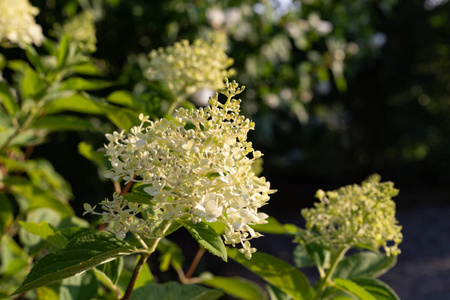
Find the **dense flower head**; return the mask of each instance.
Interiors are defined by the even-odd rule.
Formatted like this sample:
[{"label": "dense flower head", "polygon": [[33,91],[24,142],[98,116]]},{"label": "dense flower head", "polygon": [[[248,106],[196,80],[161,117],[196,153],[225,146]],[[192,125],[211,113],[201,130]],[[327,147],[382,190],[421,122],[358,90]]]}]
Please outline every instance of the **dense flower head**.
[{"label": "dense flower head", "polygon": [[306,221],[306,229],[300,231],[301,238],[306,242],[315,241],[334,249],[338,249],[342,247],[362,247],[376,252],[382,247],[388,255],[396,255],[400,253],[398,245],[402,240],[401,227],[395,217],[395,202],[390,198],[398,194],[398,190],[394,188],[392,182],[386,182],[380,183],[379,175],[373,175],[360,185],[351,185],[327,192],[320,190],[315,195],[320,201],[312,208],[302,210],[302,215]]},{"label": "dense flower head", "polygon": [[178,42],[171,46],[154,50],[150,54],[150,64],[147,76],[150,80],[165,81],[176,95],[190,95],[205,88],[209,88],[216,89],[223,86],[223,78],[233,75],[234,70],[226,70],[233,64],[233,59],[228,57],[226,53],[226,36],[223,34],[215,33],[206,39],[197,39],[192,44],[185,40]]},{"label": "dense flower head", "polygon": [[89,11],[84,11],[79,14],[75,16],[70,19],[60,28],[56,28],[57,33],[59,37],[61,37],[66,34],[70,36],[71,41],[75,42],[82,51],[89,52],[96,52],[96,44],[97,42],[95,25],[93,12]]},{"label": "dense flower head", "polygon": [[35,44],[39,46],[42,42],[44,38],[41,27],[37,25],[34,18],[39,12],[38,8],[34,7],[26,0],[0,0],[0,44],[7,45],[17,45],[24,48],[26,44]]},{"label": "dense flower head", "polygon": [[[148,117],[140,116],[142,123],[138,126],[132,128],[128,134],[116,132],[106,135],[110,143],[105,146],[113,168],[105,175],[117,181],[121,180],[139,182],[145,185],[143,189],[151,198],[154,205],[153,210],[162,212],[156,217],[163,219],[190,218],[195,222],[222,222],[226,224],[224,238],[226,243],[234,246],[239,243],[244,247],[240,250],[249,258],[256,249],[252,248],[248,240],[261,236],[249,226],[266,222],[267,215],[257,210],[269,201],[269,194],[273,192],[264,177],[258,177],[251,171],[252,163],[263,154],[254,150],[247,138],[248,131],[254,129],[254,123],[240,114],[240,101],[232,98],[243,90],[236,83],[225,80],[226,86],[221,92],[228,98],[225,104],[220,103],[218,94],[210,99],[208,107],[196,109],[177,109],[174,120],[161,119],[157,121],[150,121]],[[123,222],[117,228],[124,233]]]}]

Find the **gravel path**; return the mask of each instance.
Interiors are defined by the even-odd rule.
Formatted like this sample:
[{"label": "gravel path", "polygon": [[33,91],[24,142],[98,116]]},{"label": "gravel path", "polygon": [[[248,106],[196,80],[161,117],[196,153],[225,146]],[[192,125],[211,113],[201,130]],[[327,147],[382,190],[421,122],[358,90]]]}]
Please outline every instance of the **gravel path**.
[{"label": "gravel path", "polygon": [[450,202],[446,205],[426,206],[424,205],[408,209],[400,208],[397,213],[397,217],[403,228],[404,241],[400,246],[402,253],[399,257],[397,265],[387,273],[380,278],[390,285],[398,294],[402,300],[450,300]]}]

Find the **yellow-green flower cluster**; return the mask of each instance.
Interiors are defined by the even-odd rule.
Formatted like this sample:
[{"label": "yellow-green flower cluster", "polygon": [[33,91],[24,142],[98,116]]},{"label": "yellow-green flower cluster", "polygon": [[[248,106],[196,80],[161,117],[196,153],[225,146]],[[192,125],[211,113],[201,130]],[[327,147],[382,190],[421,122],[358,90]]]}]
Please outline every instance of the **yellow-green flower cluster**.
[{"label": "yellow-green flower cluster", "polygon": [[376,251],[383,248],[388,255],[396,255],[400,253],[398,246],[402,240],[401,227],[395,217],[395,204],[391,197],[396,196],[399,191],[393,187],[393,182],[386,182],[380,183],[379,175],[373,175],[360,185],[351,185],[327,192],[320,190],[315,195],[320,201],[312,208],[302,210],[302,215],[306,221],[306,229],[300,231],[301,239],[306,242],[316,241],[334,250],[344,247],[358,247]]},{"label": "yellow-green flower cluster", "polygon": [[96,32],[93,13],[90,11],[84,11],[72,18],[63,25],[62,28],[58,28],[56,29],[58,36],[62,37],[65,34],[69,35],[72,41],[77,43],[78,47],[83,51],[88,52],[96,52],[96,42],[97,44]]},{"label": "yellow-green flower cluster", "polygon": [[36,24],[34,17],[39,13],[39,9],[33,6],[26,0],[0,0],[0,44],[8,46],[12,44],[24,48],[26,44],[35,44],[39,46],[42,42],[44,38],[41,27]]},{"label": "yellow-green flower cluster", "polygon": [[211,35],[209,39],[197,39],[191,44],[186,39],[171,46],[154,50],[150,54],[150,67],[147,75],[150,80],[164,81],[176,96],[184,95],[182,96],[190,95],[199,90],[207,88],[217,89],[223,87],[223,78],[233,75],[234,70],[227,70],[233,63],[233,59],[229,58],[226,53],[226,36],[223,34],[216,33]]},{"label": "yellow-green flower cluster", "polygon": [[[106,136],[110,143],[105,146],[113,168],[106,175],[117,181],[121,180],[139,182],[147,186],[143,189],[152,199],[155,211],[162,211],[158,218],[169,220],[180,218],[190,218],[195,222],[222,222],[226,224],[224,239],[226,243],[232,245],[241,244],[243,248],[239,250],[249,258],[256,249],[251,247],[249,240],[261,236],[249,226],[264,223],[267,215],[257,210],[269,201],[270,183],[263,177],[257,177],[251,170],[253,162],[262,155],[260,151],[255,151],[247,140],[248,131],[254,129],[254,123],[240,114],[240,101],[232,98],[243,90],[236,83],[225,80],[226,86],[221,92],[227,97],[226,104],[220,104],[217,94],[209,100],[210,107],[195,109],[177,109],[174,121],[163,119],[154,122],[141,115],[141,125],[132,128],[129,134],[115,132]],[[127,231],[121,226],[120,232]],[[117,209],[110,209],[108,214]]]}]

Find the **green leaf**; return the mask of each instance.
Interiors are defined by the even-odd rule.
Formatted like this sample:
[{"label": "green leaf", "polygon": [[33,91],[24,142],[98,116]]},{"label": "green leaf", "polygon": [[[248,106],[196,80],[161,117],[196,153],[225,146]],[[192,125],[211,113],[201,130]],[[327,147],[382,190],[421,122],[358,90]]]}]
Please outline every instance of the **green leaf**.
[{"label": "green leaf", "polygon": [[53,101],[60,99],[64,99],[68,98],[77,94],[77,91],[71,90],[58,90],[57,88],[53,87],[51,88],[53,89],[48,89],[45,94],[42,98],[42,102],[45,103]]},{"label": "green leaf", "polygon": [[225,228],[226,228],[226,224],[222,222],[216,221],[218,222],[209,222],[208,225],[214,229],[218,235],[220,235],[224,234]]},{"label": "green leaf", "polygon": [[24,73],[27,67],[29,66],[28,63],[23,60],[18,59],[16,60],[9,60],[7,63],[7,67],[16,72],[23,73]]},{"label": "green leaf", "polygon": [[39,208],[50,208],[60,213],[63,218],[74,214],[73,210],[69,204],[56,198],[48,191],[43,191],[36,187],[30,184],[25,183],[23,184],[18,183],[10,186],[11,190],[15,195],[18,194],[24,197],[28,201],[29,205],[28,209],[32,210]]},{"label": "green leaf", "polygon": [[54,168],[52,164],[48,161],[44,159],[34,159],[32,160],[27,160],[20,164],[24,171],[25,171],[29,177],[33,185],[43,191],[50,193],[54,197],[58,199],[63,203],[70,199],[73,195],[72,196],[71,188],[69,184]]},{"label": "green leaf", "polygon": [[61,234],[58,229],[55,228],[51,225],[45,221],[38,224],[34,222],[28,223],[23,222],[19,221],[19,224],[26,230],[30,233],[34,234],[39,236],[53,245],[59,248],[64,247],[68,242],[64,235]]},{"label": "green leaf", "polygon": [[14,98],[9,89],[9,86],[3,82],[0,82],[0,99],[8,112],[10,116],[14,116],[17,111],[19,110],[19,106],[16,99]]},{"label": "green leaf", "polygon": [[118,90],[120,91],[115,91],[110,94],[107,96],[107,100],[112,103],[116,104],[133,109],[140,108],[143,106],[139,104],[139,100],[134,97],[130,92],[123,90]]},{"label": "green leaf", "polygon": [[61,284],[59,296],[59,299],[70,300],[77,300],[94,299],[97,295],[98,283],[95,276],[93,272],[89,271],[76,276],[64,279]]},{"label": "green leaf", "polygon": [[197,242],[203,246],[207,250],[214,255],[221,257],[225,261],[227,261],[227,252],[224,244],[221,237],[217,234],[215,230],[205,223],[203,222],[198,223],[194,223],[189,220],[177,220],[177,222],[187,229]]},{"label": "green leaf", "polygon": [[69,111],[90,114],[99,114],[99,115],[103,114],[102,106],[99,103],[79,93],[69,97],[56,99],[51,101],[46,102],[45,108],[48,115],[49,114],[58,113],[62,111]]},{"label": "green leaf", "polygon": [[[294,261],[299,268],[315,265],[320,266],[323,268],[329,268],[330,258],[331,255],[329,250],[325,249],[320,243],[308,243],[306,244],[301,244],[295,249],[294,254]],[[305,251],[309,259],[305,257]]]},{"label": "green leaf", "polygon": [[122,256],[138,253],[141,251],[131,246],[124,241],[117,239],[112,233],[101,231],[96,231],[78,235],[73,239],[63,248],[54,253],[50,253],[38,260],[31,270],[24,282],[12,295],[16,295],[41,286],[47,285],[65,278],[80,274],[101,264],[105,263]]},{"label": "green leaf", "polygon": [[96,230],[92,228],[86,228],[74,227],[70,227],[68,228],[60,228],[60,231],[69,241],[80,235],[89,233],[96,232]]},{"label": "green leaf", "polygon": [[32,126],[32,128],[40,129],[44,129],[52,131],[78,131],[91,130],[95,131],[96,127],[88,120],[82,118],[71,116],[65,116],[59,115],[61,116],[47,116],[43,118],[37,120]]},{"label": "green leaf", "polygon": [[35,290],[36,292],[36,299],[43,300],[60,300],[61,298],[60,299],[58,292],[54,289],[56,288],[48,287],[40,287]]},{"label": "green leaf", "polygon": [[1,247],[0,256],[1,260],[0,269],[0,273],[3,275],[10,275],[15,274],[16,278],[21,273],[25,273],[25,269],[27,265],[28,256],[24,249],[20,247],[17,243],[11,236],[7,235],[2,235],[0,242]]},{"label": "green leaf", "polygon": [[270,284],[266,285],[266,287],[268,291],[270,300],[292,300],[292,298],[290,296],[286,294],[278,288],[277,287]]},{"label": "green leaf", "polygon": [[171,264],[175,269],[181,269],[184,259],[181,248],[175,243],[163,237],[157,245],[157,249],[161,254],[159,258],[160,262],[160,269],[163,273],[168,270]]},{"label": "green leaf", "polygon": [[76,216],[70,216],[68,217],[63,219],[58,225],[58,229],[64,229],[73,227],[84,228],[89,228],[89,222],[88,222],[85,220]]},{"label": "green leaf", "polygon": [[[27,224],[25,223],[31,224],[36,223],[36,226],[28,225],[28,226],[34,233],[30,233],[24,226],[19,229],[19,234],[20,240],[24,246],[25,246],[31,250],[28,252],[34,252],[34,250],[38,250],[37,246],[45,246],[42,244],[43,240],[41,236],[36,234],[38,230],[37,227],[39,227],[38,223],[45,222],[49,224],[53,227],[55,227],[60,223],[61,217],[59,213],[49,208],[43,207],[28,212],[26,218],[26,223],[24,222],[22,223]],[[48,228],[46,233],[43,233],[44,236],[52,235],[52,229]]]},{"label": "green leaf", "polygon": [[38,54],[35,49],[31,45],[27,44],[25,49],[27,57],[32,65],[34,66],[37,71],[42,72],[44,69],[40,58]]},{"label": "green leaf", "polygon": [[300,244],[294,249],[293,256],[295,265],[297,268],[301,268],[313,266],[315,265],[313,260],[309,255],[304,246]]},{"label": "green leaf", "polygon": [[335,272],[335,277],[350,279],[366,276],[371,277],[376,277],[380,276],[386,272],[395,265],[396,261],[396,256],[388,256],[383,253],[376,253],[367,251],[357,253],[342,260],[338,265]]},{"label": "green leaf", "polygon": [[113,86],[115,84],[109,81],[97,79],[89,79],[89,80],[79,77],[71,77],[62,82],[61,86],[60,88],[64,90],[97,90],[102,89]]},{"label": "green leaf", "polygon": [[228,256],[267,281],[289,295],[294,299],[299,300],[304,300],[311,299],[313,292],[306,276],[301,272],[289,264],[277,258],[265,253],[257,252],[253,254],[251,259],[248,260],[236,249],[227,248]]},{"label": "green leaf", "polygon": [[263,224],[254,225],[250,226],[256,231],[264,233],[275,234],[282,234],[286,233],[286,229],[285,228],[279,221],[272,217],[270,217],[266,219],[267,223]]},{"label": "green leaf", "polygon": [[[45,137],[46,133],[40,129],[30,129],[22,131],[20,134],[18,134],[14,137],[9,144],[9,147],[14,146],[28,146],[37,145],[45,142]],[[0,144],[4,144],[7,139],[16,134],[15,129],[11,128],[9,130],[5,131],[0,134]]]},{"label": "green leaf", "polygon": [[[148,264],[144,264],[139,274],[134,287],[133,289],[135,289],[139,288],[148,284],[154,283],[154,279]],[[137,256],[135,266],[140,258],[141,257],[138,257]]]},{"label": "green leaf", "polygon": [[223,295],[222,292],[215,290],[210,290],[200,286],[196,285],[181,285],[175,282],[169,282],[164,284],[150,284],[139,288],[133,291],[130,300],[213,300],[217,299]]},{"label": "green leaf", "polygon": [[61,39],[58,45],[57,58],[57,68],[60,69],[64,66],[67,60],[69,54],[70,46],[70,38],[68,34],[65,34]]},{"label": "green leaf", "polygon": [[[267,299],[267,295],[264,290],[254,283],[248,280],[238,277],[228,277],[214,276],[205,280],[201,280],[201,284],[206,285],[213,288],[219,289],[228,294],[239,299],[246,300],[251,300],[258,299],[263,300]],[[204,278],[204,275],[200,276]]]},{"label": "green leaf", "polygon": [[42,80],[39,76],[30,66],[26,66],[23,78],[21,78],[20,83],[21,97],[22,95],[23,99],[31,98],[35,100],[39,100],[39,94],[46,88],[47,84],[44,80]]},{"label": "green leaf", "polygon": [[12,207],[8,198],[5,194],[0,194],[0,236],[2,236],[4,232],[8,229],[13,220],[13,212]]},{"label": "green leaf", "polygon": [[375,299],[380,300],[400,300],[400,299],[393,289],[383,282],[375,278],[366,277],[368,278],[357,278],[353,279],[354,282],[363,288],[371,294]]},{"label": "green leaf", "polygon": [[340,278],[336,278],[332,281],[334,282],[334,287],[344,291],[345,292],[349,293],[349,294],[357,297],[361,300],[375,300],[377,299],[370,294],[370,293],[356,283],[350,280]]},{"label": "green leaf", "polygon": [[124,195],[124,199],[125,199],[130,202],[133,202],[143,204],[151,204],[151,200],[152,198],[147,194],[148,195],[144,195],[140,193],[133,193],[135,192],[128,194]]},{"label": "green leaf", "polygon": [[113,285],[118,283],[118,281],[123,268],[123,259],[124,258],[120,257],[119,258],[106,263],[96,267],[96,269],[104,273],[109,279]]},{"label": "green leaf", "polygon": [[90,61],[88,62],[76,65],[72,67],[72,71],[75,73],[84,75],[101,76],[102,74],[102,72],[95,66],[93,62]]},{"label": "green leaf", "polygon": [[105,113],[109,120],[118,127],[122,129],[128,130],[132,127],[140,123],[138,116],[138,113],[137,113],[133,110],[125,108],[116,107],[114,108],[110,107]]}]

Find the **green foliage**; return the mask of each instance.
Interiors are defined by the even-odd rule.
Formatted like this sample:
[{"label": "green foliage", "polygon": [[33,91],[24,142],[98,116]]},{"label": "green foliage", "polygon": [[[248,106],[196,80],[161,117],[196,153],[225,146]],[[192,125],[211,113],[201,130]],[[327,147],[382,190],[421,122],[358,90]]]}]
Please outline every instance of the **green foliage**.
[{"label": "green foliage", "polygon": [[202,274],[201,277],[205,277],[206,279],[201,281],[202,284],[221,290],[226,293],[234,297],[244,300],[251,300],[256,299],[267,300],[267,294],[259,286],[252,282],[239,277],[230,277],[212,276],[212,278],[210,274]]},{"label": "green foliage", "polygon": [[62,280],[60,289],[59,294],[59,299],[78,300],[82,300],[88,298],[90,299],[96,297],[97,294],[98,284],[92,271],[88,271],[76,276],[70,277]]},{"label": "green foliage", "polygon": [[44,221],[39,224],[35,223],[31,223],[19,222],[22,227],[30,233],[35,234],[39,236],[48,242],[52,245],[58,248],[63,248],[68,242],[67,238],[63,235],[58,230],[48,223]]},{"label": "green foliage", "polygon": [[47,285],[59,280],[83,273],[97,266],[122,256],[140,252],[136,249],[125,242],[117,239],[111,233],[103,232],[89,232],[79,235],[74,238],[63,248],[53,253],[48,254],[37,261],[25,280],[22,284],[13,294],[14,295],[22,293],[41,286]]},{"label": "green foliage", "polygon": [[174,282],[162,284],[152,284],[144,286],[135,290],[132,295],[131,300],[160,300],[169,299],[192,300],[213,300],[217,299],[223,295],[220,291],[214,290],[209,290],[203,287],[195,285],[180,285]]},{"label": "green foliage", "polygon": [[304,274],[284,261],[265,253],[258,252],[254,253],[251,260],[248,260],[240,255],[238,249],[227,249],[228,256],[258,275],[271,284],[277,287],[284,292],[296,300],[309,299],[313,296],[313,290]]},{"label": "green foliage", "polygon": [[196,223],[186,220],[177,220],[183,227],[187,229],[194,239],[207,250],[211,253],[222,258],[225,261],[227,261],[227,251],[221,237],[217,234],[215,230],[204,222]]},{"label": "green foliage", "polygon": [[347,279],[352,279],[364,277],[378,277],[386,272],[395,265],[397,259],[395,255],[387,256],[386,254],[363,251],[347,257],[342,260],[336,269],[335,274],[336,277]]},{"label": "green foliage", "polygon": [[338,289],[342,290],[351,295],[355,296],[359,299],[364,300],[377,300],[371,294],[361,287],[352,281],[344,279],[339,278],[335,278],[334,281],[334,287]]},{"label": "green foliage", "polygon": [[0,211],[0,230],[1,236],[2,236],[11,224],[13,220],[13,211],[11,206],[10,201],[6,195],[0,194],[0,207],[2,208]]}]

